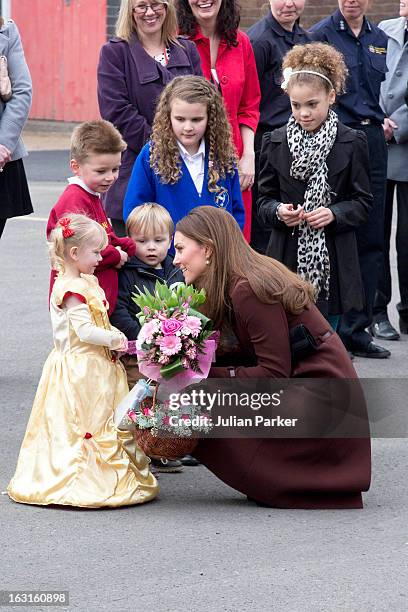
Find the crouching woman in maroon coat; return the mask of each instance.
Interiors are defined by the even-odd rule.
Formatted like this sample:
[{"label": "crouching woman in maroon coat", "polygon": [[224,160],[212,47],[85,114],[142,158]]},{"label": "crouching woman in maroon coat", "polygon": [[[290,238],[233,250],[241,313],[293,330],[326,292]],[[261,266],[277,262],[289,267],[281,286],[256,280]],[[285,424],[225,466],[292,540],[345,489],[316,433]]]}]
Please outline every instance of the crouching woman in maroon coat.
[{"label": "crouching woman in maroon coat", "polygon": [[[233,217],[224,210],[211,207],[197,207],[177,224],[174,243],[176,252],[174,263],[180,267],[187,282],[206,290],[205,314],[212,318],[215,326],[223,331],[231,329],[236,337],[243,357],[241,364],[231,357],[231,365],[211,368],[210,376],[217,378],[235,376],[239,378],[301,378],[356,379],[357,375],[341,341],[314,304],[314,291],[312,287],[277,261],[256,252],[246,243]],[[194,455],[223,481],[260,503],[283,508],[362,508],[362,492],[368,489],[370,482],[370,444],[368,424],[365,420],[365,437],[345,438],[202,439]],[[291,353],[290,330],[300,325],[305,326],[316,341],[317,347],[313,352],[295,361]],[[367,417],[363,408],[363,421]]]}]

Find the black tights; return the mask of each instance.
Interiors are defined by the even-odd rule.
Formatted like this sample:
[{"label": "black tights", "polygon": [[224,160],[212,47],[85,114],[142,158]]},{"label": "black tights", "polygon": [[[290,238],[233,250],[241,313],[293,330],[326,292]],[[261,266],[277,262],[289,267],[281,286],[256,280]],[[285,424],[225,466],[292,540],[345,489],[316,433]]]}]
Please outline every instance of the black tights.
[{"label": "black tights", "polygon": [[0,238],[1,238],[6,222],[7,219],[0,219]]}]

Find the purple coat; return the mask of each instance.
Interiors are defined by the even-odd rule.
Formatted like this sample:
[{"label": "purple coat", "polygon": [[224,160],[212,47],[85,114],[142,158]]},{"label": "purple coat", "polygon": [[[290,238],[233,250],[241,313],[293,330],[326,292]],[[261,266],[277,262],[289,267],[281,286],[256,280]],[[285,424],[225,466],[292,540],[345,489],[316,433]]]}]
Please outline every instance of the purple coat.
[{"label": "purple coat", "polygon": [[108,192],[104,200],[105,209],[108,217],[123,220],[122,207],[125,193],[135,159],[150,135],[157,100],[166,84],[176,76],[189,75],[202,75],[199,55],[194,43],[183,37],[178,37],[181,45],[171,44],[169,63],[164,67],[147,54],[134,33],[129,44],[121,38],[113,38],[102,47],[98,67],[98,99],[101,116],[115,125],[121,133],[128,146],[122,157],[122,163],[118,179]]}]

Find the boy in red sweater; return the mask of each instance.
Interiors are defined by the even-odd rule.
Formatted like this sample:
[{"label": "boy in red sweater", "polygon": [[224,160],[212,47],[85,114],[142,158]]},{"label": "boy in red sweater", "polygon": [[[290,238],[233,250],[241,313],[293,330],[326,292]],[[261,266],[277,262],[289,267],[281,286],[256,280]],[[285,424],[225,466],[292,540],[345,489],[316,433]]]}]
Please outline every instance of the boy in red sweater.
[{"label": "boy in red sweater", "polygon": [[[69,213],[77,213],[86,215],[101,224],[107,232],[109,244],[101,253],[102,258],[95,272],[100,285],[104,291],[109,304],[109,315],[113,312],[116,304],[118,289],[118,276],[117,271],[128,259],[134,255],[136,250],[134,242],[128,238],[120,238],[116,236],[107,218],[101,202],[100,195],[107,192],[117,179],[121,162],[121,154],[126,149],[126,145],[117,129],[107,121],[101,120],[82,123],[74,129],[71,140],[70,166],[75,176],[68,179],[69,184],[50,213],[46,232],[48,237],[60,218]],[[52,269],[50,283],[50,295],[57,272]]]}]

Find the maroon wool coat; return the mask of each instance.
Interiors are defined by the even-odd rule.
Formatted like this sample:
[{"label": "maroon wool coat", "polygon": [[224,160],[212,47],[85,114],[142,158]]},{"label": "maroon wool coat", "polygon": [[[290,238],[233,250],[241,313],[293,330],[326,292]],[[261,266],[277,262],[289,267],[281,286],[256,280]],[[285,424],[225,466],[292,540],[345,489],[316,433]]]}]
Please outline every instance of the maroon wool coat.
[{"label": "maroon wool coat", "polygon": [[194,43],[183,37],[179,37],[180,45],[170,44],[170,58],[167,66],[163,66],[146,53],[134,32],[129,43],[119,38],[112,38],[102,47],[97,71],[99,108],[102,118],[112,122],[119,130],[128,146],[122,157],[122,163],[118,179],[105,196],[104,205],[108,217],[123,220],[122,205],[127,186],[136,157],[150,136],[157,101],[164,87],[176,76],[191,75],[202,75],[200,57]]},{"label": "maroon wool coat", "polygon": [[[367,438],[310,439],[306,438],[268,439],[204,439],[200,441],[194,455],[223,481],[253,499],[274,507],[289,508],[362,508],[361,492],[369,489],[371,465],[369,429],[367,424]],[[235,366],[236,377],[259,378],[311,378],[354,379],[358,376],[339,337],[334,333],[320,343],[317,352],[300,361],[292,369],[289,336],[289,329],[303,323],[315,338],[322,338],[331,328],[315,306],[305,310],[299,315],[289,315],[280,303],[266,304],[260,302],[246,281],[242,280],[233,287],[230,293],[235,322],[234,329],[244,355],[252,356],[252,366]],[[229,367],[213,367],[209,373],[212,378],[230,377]]]}]

